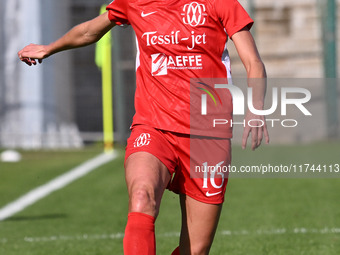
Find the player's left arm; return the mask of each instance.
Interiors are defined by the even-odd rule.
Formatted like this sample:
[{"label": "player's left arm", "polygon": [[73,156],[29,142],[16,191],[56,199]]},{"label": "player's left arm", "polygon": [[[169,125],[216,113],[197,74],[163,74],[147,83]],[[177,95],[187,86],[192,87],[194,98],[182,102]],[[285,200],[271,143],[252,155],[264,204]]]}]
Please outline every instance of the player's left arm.
[{"label": "player's left arm", "polygon": [[[231,39],[232,39],[234,43],[240,58],[247,72],[248,83],[248,87],[251,87],[253,91],[253,104],[254,108],[258,110],[262,110],[264,106],[264,102],[266,91],[266,76],[267,78],[265,67],[261,59],[254,40],[248,28],[244,28],[238,32],[233,35]],[[246,148],[247,141],[251,132],[251,145],[252,151],[259,147],[264,137],[266,143],[269,143],[269,137],[267,128],[265,118],[264,116],[259,116],[252,113],[248,109],[245,120],[247,124],[249,120],[255,119],[262,120],[257,123],[252,122],[252,126],[260,126],[258,127],[251,127],[246,124],[243,134],[242,141],[242,147]],[[262,122],[264,123],[262,126]]]}]

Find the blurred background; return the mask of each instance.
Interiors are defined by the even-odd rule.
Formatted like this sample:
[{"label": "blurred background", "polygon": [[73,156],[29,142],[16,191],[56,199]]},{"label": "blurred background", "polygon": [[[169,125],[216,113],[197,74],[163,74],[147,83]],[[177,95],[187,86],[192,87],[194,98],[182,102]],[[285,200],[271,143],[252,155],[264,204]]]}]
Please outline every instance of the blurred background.
[{"label": "blurred background", "polygon": [[[103,132],[101,72],[95,64],[95,45],[58,54],[45,60],[43,66],[29,67],[19,61],[16,52],[29,43],[47,44],[56,39],[75,25],[97,16],[101,5],[109,3],[102,0],[61,0],[57,1],[35,0],[26,1],[14,0],[1,0],[0,11],[0,57],[2,61],[0,68],[0,147],[11,148],[76,148],[95,141],[101,141]],[[269,97],[271,97],[270,87],[291,86],[308,88],[312,94],[312,99],[307,106],[314,110],[312,118],[301,120],[301,125],[296,128],[283,130],[279,128],[271,130],[273,142],[307,142],[339,138],[339,105],[339,86],[337,81],[339,52],[335,49],[339,44],[338,36],[339,22],[337,18],[339,11],[335,4],[336,0],[283,0],[279,1],[263,0],[239,0],[255,21],[252,31],[268,73]],[[129,27],[117,27],[112,30],[113,84],[113,103],[115,142],[124,144],[129,134],[129,128],[134,112],[133,101],[135,86],[135,42],[133,30]],[[231,42],[229,46],[232,63],[233,78],[246,78],[244,69]],[[235,143],[239,142],[239,131],[235,129]],[[296,120],[305,116],[295,116]]]}]

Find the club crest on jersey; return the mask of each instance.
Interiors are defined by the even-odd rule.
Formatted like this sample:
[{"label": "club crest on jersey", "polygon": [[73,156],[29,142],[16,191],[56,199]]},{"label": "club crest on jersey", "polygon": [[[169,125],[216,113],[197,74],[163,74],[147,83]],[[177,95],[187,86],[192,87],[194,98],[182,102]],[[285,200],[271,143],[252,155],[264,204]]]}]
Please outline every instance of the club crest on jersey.
[{"label": "club crest on jersey", "polygon": [[200,4],[196,2],[192,2],[189,4],[184,5],[183,10],[184,13],[181,13],[182,17],[183,16],[182,20],[184,24],[194,27],[201,25],[203,25],[206,21],[207,12],[206,14],[206,8],[204,4]]},{"label": "club crest on jersey", "polygon": [[148,133],[143,133],[137,138],[136,139],[134,143],[134,147],[136,148],[137,147],[141,147],[149,145],[151,140],[151,135]]}]

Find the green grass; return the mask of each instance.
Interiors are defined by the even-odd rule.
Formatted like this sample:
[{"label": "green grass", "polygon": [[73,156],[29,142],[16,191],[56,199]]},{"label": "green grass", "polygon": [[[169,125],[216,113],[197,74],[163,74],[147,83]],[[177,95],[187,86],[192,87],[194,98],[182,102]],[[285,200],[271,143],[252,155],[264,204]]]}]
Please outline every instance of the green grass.
[{"label": "green grass", "polygon": [[[225,204],[211,253],[216,255],[233,254],[246,254],[259,255],[268,254],[301,255],[325,255],[340,254],[340,178],[292,178],[288,179],[280,178],[231,178],[228,185]],[[124,151],[120,148],[118,159],[101,167],[63,189],[54,193],[7,220],[0,223],[0,255],[40,255],[45,254],[62,255],[95,255],[122,254],[122,235],[126,223],[127,201],[123,165]],[[0,207],[22,194],[99,153],[99,149],[88,149],[83,151],[51,152],[23,152],[24,159],[21,163],[4,165],[0,162]],[[233,161],[236,166],[266,163],[278,164],[303,163],[325,164],[339,163],[340,143],[320,143],[311,145],[287,146],[264,146],[257,152],[243,151],[237,146],[233,149]],[[166,192],[162,203],[160,215],[156,224],[157,246],[157,254],[164,255],[170,254],[177,244],[180,225],[180,215],[177,195]]]},{"label": "green grass", "polygon": [[97,147],[89,147],[83,150],[62,151],[38,151],[40,152],[31,151],[23,152],[23,160],[17,163],[10,163],[0,162],[0,207],[9,202],[15,199],[22,194],[27,192],[34,187],[44,184],[46,182],[78,165],[88,159],[100,153],[102,151]]}]

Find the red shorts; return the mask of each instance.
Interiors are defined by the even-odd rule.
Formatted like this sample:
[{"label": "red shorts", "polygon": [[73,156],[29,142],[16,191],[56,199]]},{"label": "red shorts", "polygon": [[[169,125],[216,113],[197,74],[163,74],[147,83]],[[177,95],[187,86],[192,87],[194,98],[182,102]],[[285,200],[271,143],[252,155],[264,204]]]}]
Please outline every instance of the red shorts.
[{"label": "red shorts", "polygon": [[215,138],[189,135],[160,130],[144,125],[137,125],[133,127],[131,135],[127,142],[125,160],[132,154],[136,152],[147,152],[158,158],[168,169],[172,177],[167,189],[177,193],[185,194],[201,202],[212,204],[218,204],[223,203],[226,187],[228,180],[228,170],[231,160],[231,144],[230,139]]}]

